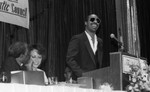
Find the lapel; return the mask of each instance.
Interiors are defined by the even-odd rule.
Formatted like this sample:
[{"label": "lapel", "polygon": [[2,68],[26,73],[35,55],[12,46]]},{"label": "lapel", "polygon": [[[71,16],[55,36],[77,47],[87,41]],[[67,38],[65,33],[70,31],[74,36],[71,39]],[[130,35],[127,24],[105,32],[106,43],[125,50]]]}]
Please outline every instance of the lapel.
[{"label": "lapel", "polygon": [[99,67],[103,66],[102,65],[102,61],[101,63],[102,59],[102,40],[100,39],[98,39],[98,48],[97,46],[98,50],[97,48],[98,52],[97,54],[98,54]]},{"label": "lapel", "polygon": [[85,43],[84,41],[86,48],[87,46],[87,49],[91,57],[94,64],[96,65],[96,63],[94,57],[94,53],[91,47],[88,39],[86,33],[85,35],[85,31],[84,33]]}]

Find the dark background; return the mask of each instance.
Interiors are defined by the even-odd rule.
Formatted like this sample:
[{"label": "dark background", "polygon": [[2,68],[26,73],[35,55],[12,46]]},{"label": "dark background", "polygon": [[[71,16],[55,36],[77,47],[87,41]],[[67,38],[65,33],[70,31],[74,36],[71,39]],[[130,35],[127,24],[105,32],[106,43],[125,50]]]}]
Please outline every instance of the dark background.
[{"label": "dark background", "polygon": [[148,64],[150,64],[150,1],[148,0],[136,0],[137,2],[137,11],[138,19],[139,33],[140,38],[141,52],[141,56],[147,58]]}]

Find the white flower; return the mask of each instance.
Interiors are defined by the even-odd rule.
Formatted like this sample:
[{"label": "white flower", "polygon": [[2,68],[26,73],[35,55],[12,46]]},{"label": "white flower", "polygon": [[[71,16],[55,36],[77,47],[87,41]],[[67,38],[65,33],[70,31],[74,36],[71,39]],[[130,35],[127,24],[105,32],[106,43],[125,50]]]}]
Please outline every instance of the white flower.
[{"label": "white flower", "polygon": [[99,88],[104,91],[109,92],[110,92],[114,89],[113,88],[110,84],[106,83],[105,82],[102,86],[101,84]]}]

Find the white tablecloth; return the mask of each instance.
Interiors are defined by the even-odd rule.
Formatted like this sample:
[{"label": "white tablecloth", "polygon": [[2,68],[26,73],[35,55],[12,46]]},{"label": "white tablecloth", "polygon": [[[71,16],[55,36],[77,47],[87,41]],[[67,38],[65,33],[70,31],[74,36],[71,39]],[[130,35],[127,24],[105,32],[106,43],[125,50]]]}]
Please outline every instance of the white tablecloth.
[{"label": "white tablecloth", "polygon": [[[70,86],[54,85],[46,86],[32,85],[18,84],[4,83],[0,83],[0,92],[107,92],[105,91],[104,91],[96,89],[90,89],[75,87]],[[123,91],[111,91],[114,92],[125,92]]]}]

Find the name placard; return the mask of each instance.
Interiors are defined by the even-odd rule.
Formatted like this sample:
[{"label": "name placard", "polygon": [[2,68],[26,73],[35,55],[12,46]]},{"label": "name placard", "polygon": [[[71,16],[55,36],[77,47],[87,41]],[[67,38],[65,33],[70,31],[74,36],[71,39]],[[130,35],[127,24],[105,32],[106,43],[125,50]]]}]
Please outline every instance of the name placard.
[{"label": "name placard", "polygon": [[0,21],[16,25],[21,26],[27,28],[29,28],[29,7],[28,0],[0,0]]}]

